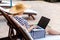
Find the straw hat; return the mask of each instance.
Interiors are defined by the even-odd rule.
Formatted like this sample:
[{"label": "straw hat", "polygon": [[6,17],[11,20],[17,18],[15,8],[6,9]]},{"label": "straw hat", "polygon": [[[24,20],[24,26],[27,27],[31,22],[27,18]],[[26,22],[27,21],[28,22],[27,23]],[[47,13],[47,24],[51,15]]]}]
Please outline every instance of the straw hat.
[{"label": "straw hat", "polygon": [[26,5],[22,3],[19,3],[15,5],[16,6],[11,7],[10,11],[9,9],[10,13],[15,14],[22,12],[26,9],[27,9],[27,5]]}]

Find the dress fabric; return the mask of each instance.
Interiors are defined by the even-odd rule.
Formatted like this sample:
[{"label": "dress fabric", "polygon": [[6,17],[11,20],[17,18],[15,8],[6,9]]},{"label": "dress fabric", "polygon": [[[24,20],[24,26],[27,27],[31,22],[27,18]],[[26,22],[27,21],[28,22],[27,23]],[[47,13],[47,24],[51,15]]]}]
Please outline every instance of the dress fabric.
[{"label": "dress fabric", "polygon": [[23,26],[24,24],[28,30],[29,26],[30,27],[27,21],[27,20],[24,19],[24,18],[16,16],[13,17]]}]

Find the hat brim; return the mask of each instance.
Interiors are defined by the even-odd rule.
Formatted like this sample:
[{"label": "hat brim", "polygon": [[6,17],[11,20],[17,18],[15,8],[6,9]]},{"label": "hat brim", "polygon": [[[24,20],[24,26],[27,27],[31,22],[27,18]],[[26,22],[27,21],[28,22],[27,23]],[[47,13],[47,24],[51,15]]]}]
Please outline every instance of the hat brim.
[{"label": "hat brim", "polygon": [[12,10],[15,8],[12,8],[9,10],[11,14],[16,14],[24,11],[26,9],[16,10]]}]

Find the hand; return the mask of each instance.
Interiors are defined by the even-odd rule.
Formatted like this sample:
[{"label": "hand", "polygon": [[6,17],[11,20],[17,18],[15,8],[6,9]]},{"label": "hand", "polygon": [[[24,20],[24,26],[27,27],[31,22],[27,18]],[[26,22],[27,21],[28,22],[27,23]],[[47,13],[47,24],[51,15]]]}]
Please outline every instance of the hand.
[{"label": "hand", "polygon": [[25,25],[22,26],[24,27],[22,28],[27,29]]},{"label": "hand", "polygon": [[35,25],[31,26],[35,29],[38,27]]}]

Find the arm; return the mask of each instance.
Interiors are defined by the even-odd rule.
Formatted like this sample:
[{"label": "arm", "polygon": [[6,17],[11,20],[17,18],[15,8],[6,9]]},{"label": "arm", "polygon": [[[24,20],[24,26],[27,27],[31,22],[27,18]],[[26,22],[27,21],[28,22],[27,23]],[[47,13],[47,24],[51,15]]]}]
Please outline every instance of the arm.
[{"label": "arm", "polygon": [[25,25],[23,25],[24,27],[23,28],[28,30],[29,33],[30,31],[35,27],[31,26],[27,29]]},{"label": "arm", "polygon": [[32,29],[34,29],[38,27],[35,25],[31,26],[29,26],[31,27],[27,29],[29,33]]},{"label": "arm", "polygon": [[34,27],[32,26],[26,30],[28,30],[29,33]]},{"label": "arm", "polygon": [[23,27],[24,25],[23,29],[24,28],[28,30],[29,33],[33,28],[37,28],[37,27],[33,25],[34,26],[31,26],[27,29],[26,27],[24,24]]}]

